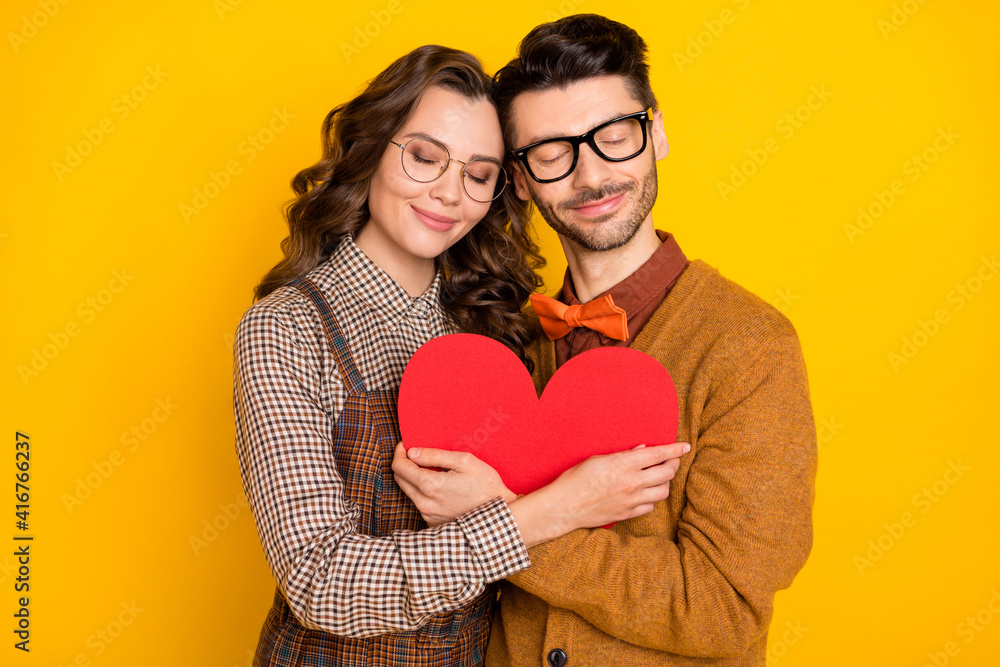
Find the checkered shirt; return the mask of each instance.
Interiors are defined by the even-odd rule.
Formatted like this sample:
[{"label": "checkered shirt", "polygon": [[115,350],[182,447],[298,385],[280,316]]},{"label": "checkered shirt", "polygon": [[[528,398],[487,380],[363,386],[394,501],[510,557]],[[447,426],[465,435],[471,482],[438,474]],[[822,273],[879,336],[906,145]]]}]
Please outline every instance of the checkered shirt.
[{"label": "checkered shirt", "polygon": [[[414,630],[433,614],[461,607],[483,592],[486,585],[530,566],[529,556],[505,501],[497,498],[443,526],[376,537],[358,532],[358,506],[345,498],[344,480],[336,466],[332,442],[332,428],[348,397],[315,307],[301,292],[285,285],[247,309],[237,329],[234,371],[234,407],[236,418],[236,444],[242,479],[268,564],[293,613],[304,626],[344,636],[363,637]],[[434,337],[453,332],[440,307],[441,273],[424,294],[413,299],[346,237],[329,259],[307,275],[331,304],[367,390],[397,389],[406,363],[419,346]]]}]

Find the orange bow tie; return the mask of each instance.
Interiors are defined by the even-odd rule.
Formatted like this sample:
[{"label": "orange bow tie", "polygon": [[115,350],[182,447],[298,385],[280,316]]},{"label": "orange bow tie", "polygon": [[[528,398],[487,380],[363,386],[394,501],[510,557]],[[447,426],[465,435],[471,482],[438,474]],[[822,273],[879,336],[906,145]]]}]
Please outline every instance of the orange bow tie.
[{"label": "orange bow tie", "polygon": [[615,305],[611,296],[607,295],[584,304],[569,306],[555,299],[539,294],[531,294],[530,299],[533,309],[538,316],[543,329],[549,339],[554,340],[564,337],[575,327],[583,326],[596,331],[610,338],[623,341],[628,339],[627,315],[623,309]]}]

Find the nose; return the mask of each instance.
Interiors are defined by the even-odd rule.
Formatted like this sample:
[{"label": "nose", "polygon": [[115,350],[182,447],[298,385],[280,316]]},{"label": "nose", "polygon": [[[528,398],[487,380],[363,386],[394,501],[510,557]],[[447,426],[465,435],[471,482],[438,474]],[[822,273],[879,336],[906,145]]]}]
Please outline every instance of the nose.
[{"label": "nose", "polygon": [[579,147],[577,164],[572,174],[574,186],[580,189],[596,190],[612,178],[612,164],[596,154],[588,144],[584,143]]},{"label": "nose", "polygon": [[462,164],[455,160],[451,160],[448,165],[444,173],[438,178],[432,182],[431,196],[437,199],[446,205],[453,205],[457,203],[461,200],[463,187],[462,180]]}]

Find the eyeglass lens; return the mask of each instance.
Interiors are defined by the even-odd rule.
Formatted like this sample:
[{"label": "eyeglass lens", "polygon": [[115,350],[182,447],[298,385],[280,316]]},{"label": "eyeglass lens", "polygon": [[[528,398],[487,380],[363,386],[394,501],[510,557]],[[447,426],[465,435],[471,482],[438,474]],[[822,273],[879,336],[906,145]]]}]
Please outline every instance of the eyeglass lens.
[{"label": "eyeglass lens", "polygon": [[[404,171],[412,179],[421,182],[434,181],[444,173],[450,163],[450,155],[443,146],[427,140],[416,138],[411,140],[404,146],[402,158]],[[505,184],[505,173],[498,163],[482,159],[474,159],[465,164],[463,170],[463,185],[467,194],[474,200],[483,203],[491,201],[501,192]]]}]

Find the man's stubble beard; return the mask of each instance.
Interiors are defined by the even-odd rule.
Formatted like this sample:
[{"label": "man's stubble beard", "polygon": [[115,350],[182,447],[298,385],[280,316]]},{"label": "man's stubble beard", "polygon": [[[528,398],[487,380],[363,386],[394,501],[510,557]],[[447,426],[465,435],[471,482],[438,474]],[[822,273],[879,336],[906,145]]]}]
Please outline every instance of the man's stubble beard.
[{"label": "man's stubble beard", "polygon": [[[553,205],[540,201],[530,184],[529,191],[541,215],[554,230],[586,250],[597,252],[612,250],[626,245],[633,239],[652,209],[657,196],[658,186],[656,164],[654,160],[649,170],[643,180],[640,193],[632,210],[625,219],[614,225],[604,225],[605,221],[623,213],[615,211],[603,217],[594,218],[592,223],[596,228],[589,233],[559,216]],[[622,193],[634,193],[637,186],[633,184],[610,184],[596,191],[588,191],[558,206],[563,210],[576,207]]]}]

